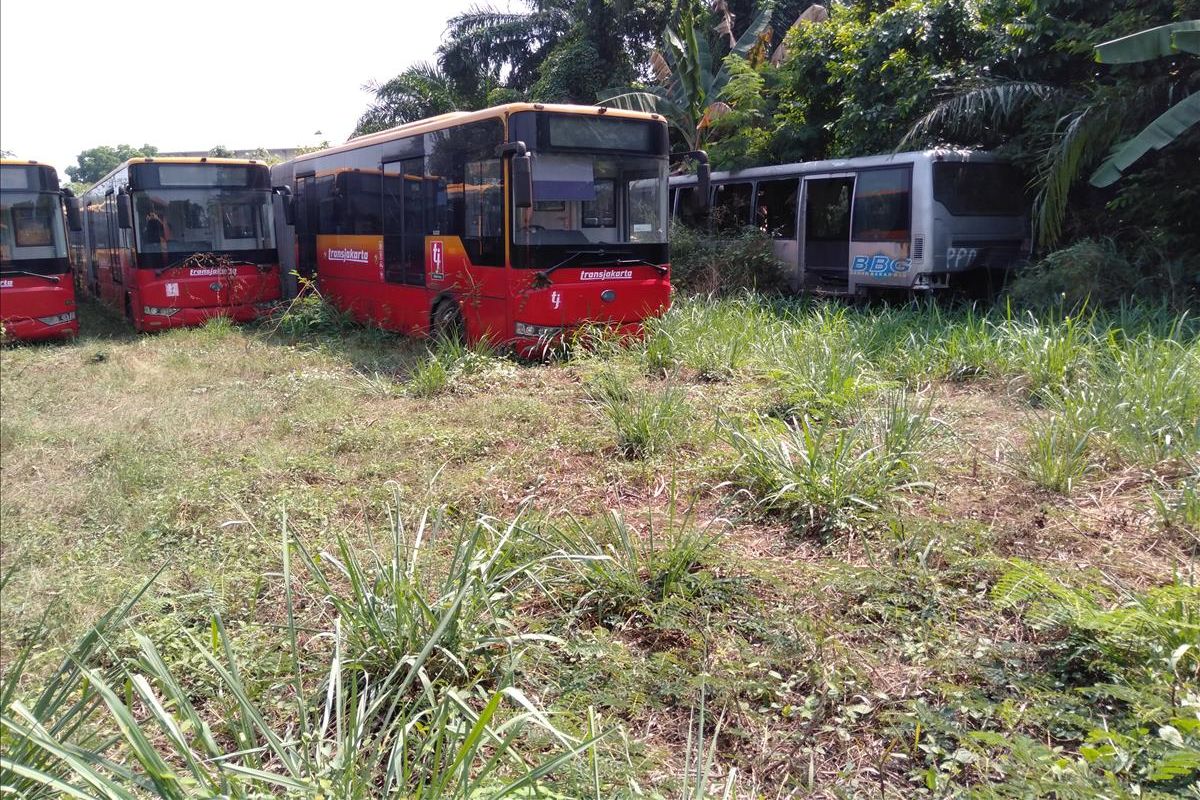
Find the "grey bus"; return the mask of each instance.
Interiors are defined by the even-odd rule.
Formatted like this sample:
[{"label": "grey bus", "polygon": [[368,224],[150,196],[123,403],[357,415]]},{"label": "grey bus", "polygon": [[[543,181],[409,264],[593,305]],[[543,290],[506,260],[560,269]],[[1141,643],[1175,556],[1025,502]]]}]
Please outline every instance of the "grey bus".
[{"label": "grey bus", "polygon": [[707,203],[697,196],[699,179],[692,174],[670,178],[672,212],[678,222],[707,227],[720,236],[752,225],[773,237],[776,255],[785,265],[793,290],[858,295],[881,289],[926,291],[994,285],[1028,257],[1031,245],[1027,197],[1020,173],[1011,165],[991,154],[962,150],[933,150],[877,156],[788,164],[712,173]]}]

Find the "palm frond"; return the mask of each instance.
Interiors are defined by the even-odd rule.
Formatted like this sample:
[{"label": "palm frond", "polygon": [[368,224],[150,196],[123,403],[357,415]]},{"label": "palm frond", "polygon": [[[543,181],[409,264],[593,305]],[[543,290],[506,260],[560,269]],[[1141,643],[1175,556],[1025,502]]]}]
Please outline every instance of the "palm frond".
[{"label": "palm frond", "polygon": [[1062,88],[1034,82],[1004,82],[965,89],[939,104],[912,126],[899,143],[897,151],[911,146],[916,142],[939,136],[950,139],[973,143],[995,132],[1013,128],[1034,105],[1044,103],[1064,105],[1078,97],[1075,93]]}]

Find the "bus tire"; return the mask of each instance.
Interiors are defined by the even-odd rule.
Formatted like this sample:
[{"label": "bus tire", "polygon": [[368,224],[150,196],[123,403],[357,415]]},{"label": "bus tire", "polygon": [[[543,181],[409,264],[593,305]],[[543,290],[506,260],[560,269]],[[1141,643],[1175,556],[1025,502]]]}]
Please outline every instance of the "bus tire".
[{"label": "bus tire", "polygon": [[431,329],[432,337],[437,340],[447,340],[461,342],[466,342],[466,325],[459,304],[451,298],[445,298],[436,305],[432,314]]}]

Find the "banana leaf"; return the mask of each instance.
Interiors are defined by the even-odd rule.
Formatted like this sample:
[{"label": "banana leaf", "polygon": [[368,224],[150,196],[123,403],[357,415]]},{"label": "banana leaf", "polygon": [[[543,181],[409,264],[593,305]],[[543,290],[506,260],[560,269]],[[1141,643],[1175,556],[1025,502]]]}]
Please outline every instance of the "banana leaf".
[{"label": "banana leaf", "polygon": [[1157,118],[1132,139],[1120,144],[1096,170],[1090,178],[1091,185],[1102,188],[1111,185],[1119,179],[1124,171],[1150,150],[1158,150],[1172,143],[1189,128],[1200,122],[1200,93],[1195,93],[1177,103]]},{"label": "banana leaf", "polygon": [[1200,20],[1192,20],[1155,27],[1098,45],[1095,49],[1095,61],[1107,64],[1127,64],[1174,56],[1182,52],[1196,53],[1200,28]]}]

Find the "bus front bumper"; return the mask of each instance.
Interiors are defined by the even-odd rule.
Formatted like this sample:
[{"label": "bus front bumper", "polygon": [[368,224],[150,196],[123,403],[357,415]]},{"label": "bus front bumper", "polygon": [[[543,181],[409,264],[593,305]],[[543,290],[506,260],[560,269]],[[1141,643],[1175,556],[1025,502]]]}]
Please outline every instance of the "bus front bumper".
[{"label": "bus front bumper", "polygon": [[150,306],[143,306],[142,328],[149,330],[200,326],[209,320],[220,317],[226,317],[237,323],[251,322],[269,314],[277,303],[271,302],[264,303],[194,308],[161,308]]},{"label": "bus front bumper", "polygon": [[3,320],[4,340],[37,341],[72,338],[79,334],[79,324],[76,312],[70,311],[55,316],[42,318],[16,317]]}]

